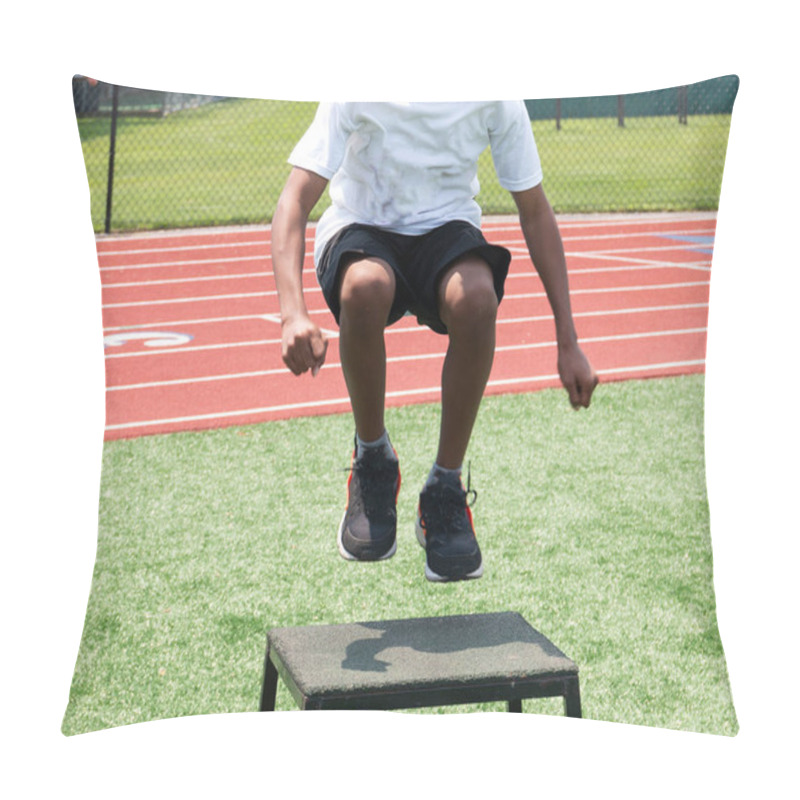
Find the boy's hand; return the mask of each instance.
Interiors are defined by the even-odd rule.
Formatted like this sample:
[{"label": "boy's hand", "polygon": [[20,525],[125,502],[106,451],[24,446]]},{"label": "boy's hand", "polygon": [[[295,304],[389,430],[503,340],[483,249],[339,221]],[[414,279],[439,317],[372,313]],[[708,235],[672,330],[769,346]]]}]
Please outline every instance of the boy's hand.
[{"label": "boy's hand", "polygon": [[296,376],[311,370],[312,376],[316,376],[324,363],[328,344],[325,336],[316,324],[311,321],[309,317],[303,316],[285,320],[282,324],[282,355],[284,363]]},{"label": "boy's hand", "polygon": [[589,408],[592,394],[598,383],[598,377],[585,355],[577,344],[572,344],[567,346],[559,346],[558,353],[558,369],[561,380],[569,395],[570,403],[574,409]]}]

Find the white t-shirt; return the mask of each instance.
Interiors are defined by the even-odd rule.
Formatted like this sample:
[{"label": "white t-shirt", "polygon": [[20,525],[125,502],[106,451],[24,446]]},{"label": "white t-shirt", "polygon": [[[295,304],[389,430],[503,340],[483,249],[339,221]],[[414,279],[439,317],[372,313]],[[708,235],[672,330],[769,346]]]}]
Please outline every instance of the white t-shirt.
[{"label": "white t-shirt", "polygon": [[542,181],[541,165],[524,102],[321,103],[312,123],[291,154],[288,162],[330,180],[331,206],[324,213],[316,229],[315,260],[319,259],[326,243],[343,226],[357,222],[412,235],[421,234],[451,220],[465,220],[479,227],[482,213],[474,197],[478,194],[477,160],[488,145],[501,187],[514,192],[534,187]]}]

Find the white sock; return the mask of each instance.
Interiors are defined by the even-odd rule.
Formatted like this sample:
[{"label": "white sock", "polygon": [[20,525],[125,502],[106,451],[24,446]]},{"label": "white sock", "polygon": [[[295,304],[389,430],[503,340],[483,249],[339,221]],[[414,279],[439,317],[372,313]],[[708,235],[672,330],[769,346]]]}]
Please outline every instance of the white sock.
[{"label": "white sock", "polygon": [[357,455],[361,455],[366,450],[382,448],[386,456],[386,458],[395,459],[396,455],[391,444],[388,433],[385,429],[384,432],[377,440],[367,442],[361,439],[358,435],[356,436],[357,448]]},{"label": "white sock", "polygon": [[440,479],[442,478],[451,477],[460,480],[462,472],[462,466],[455,469],[450,469],[444,468],[435,463],[434,463],[426,482],[427,486],[436,478]]}]

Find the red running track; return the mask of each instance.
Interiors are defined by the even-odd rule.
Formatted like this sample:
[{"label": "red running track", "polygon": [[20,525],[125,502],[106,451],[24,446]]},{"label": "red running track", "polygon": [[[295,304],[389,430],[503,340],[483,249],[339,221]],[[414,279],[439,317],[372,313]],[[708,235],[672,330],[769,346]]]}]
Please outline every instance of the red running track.
[{"label": "red running track", "polygon": [[[106,378],[106,439],[212,428],[307,415],[344,412],[350,407],[339,364],[336,326],[317,287],[308,242],[304,277],[309,308],[329,337],[327,361],[317,378],[293,376],[281,363],[277,296],[271,272],[270,229],[254,227],[98,237],[97,246],[102,285]],[[560,218],[567,259],[574,314],[582,346],[604,381],[695,373],[704,371],[710,271],[715,227],[713,213]],[[498,320],[497,354],[486,393],[525,392],[558,385],[552,317],[541,284],[532,267],[517,220],[490,218],[483,223],[486,238],[509,248],[514,256]],[[419,326],[408,316],[387,330],[387,405],[438,401],[440,373],[447,339]]]}]

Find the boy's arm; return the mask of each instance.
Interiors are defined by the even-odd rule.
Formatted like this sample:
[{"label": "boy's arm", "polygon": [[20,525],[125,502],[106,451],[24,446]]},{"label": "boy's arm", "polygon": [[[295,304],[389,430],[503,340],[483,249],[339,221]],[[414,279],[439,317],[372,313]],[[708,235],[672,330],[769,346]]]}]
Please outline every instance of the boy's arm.
[{"label": "boy's arm", "polygon": [[592,394],[598,382],[598,377],[579,346],[572,315],[563,245],[554,214],[541,185],[526,190],[512,193],[519,211],[521,225],[531,258],[544,286],[555,320],[559,375],[574,408],[589,407]]},{"label": "boy's arm", "polygon": [[282,354],[284,362],[296,376],[310,370],[315,377],[324,362],[327,348],[327,340],[317,325],[311,320],[303,297],[302,272],[305,253],[305,235],[309,214],[323,193],[328,181],[315,173],[296,167],[292,170],[278,202],[272,225],[272,253],[273,269],[280,305],[282,336]]}]

